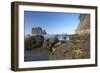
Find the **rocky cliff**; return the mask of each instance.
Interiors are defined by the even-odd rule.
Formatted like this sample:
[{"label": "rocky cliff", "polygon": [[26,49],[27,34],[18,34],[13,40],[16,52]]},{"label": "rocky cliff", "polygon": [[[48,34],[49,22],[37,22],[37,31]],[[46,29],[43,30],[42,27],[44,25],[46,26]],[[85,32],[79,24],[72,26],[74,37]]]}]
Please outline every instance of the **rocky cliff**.
[{"label": "rocky cliff", "polygon": [[80,22],[77,29],[76,29],[75,33],[78,34],[90,34],[90,15],[88,14],[80,14],[79,18]]}]

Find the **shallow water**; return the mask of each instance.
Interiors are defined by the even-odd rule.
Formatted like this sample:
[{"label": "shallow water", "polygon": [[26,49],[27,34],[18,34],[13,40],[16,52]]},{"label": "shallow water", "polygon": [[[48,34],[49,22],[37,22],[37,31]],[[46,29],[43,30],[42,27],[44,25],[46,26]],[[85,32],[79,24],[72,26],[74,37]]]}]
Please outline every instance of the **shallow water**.
[{"label": "shallow water", "polygon": [[24,54],[24,61],[38,61],[49,60],[49,54],[51,53],[47,52],[37,52],[29,51],[25,51]]}]

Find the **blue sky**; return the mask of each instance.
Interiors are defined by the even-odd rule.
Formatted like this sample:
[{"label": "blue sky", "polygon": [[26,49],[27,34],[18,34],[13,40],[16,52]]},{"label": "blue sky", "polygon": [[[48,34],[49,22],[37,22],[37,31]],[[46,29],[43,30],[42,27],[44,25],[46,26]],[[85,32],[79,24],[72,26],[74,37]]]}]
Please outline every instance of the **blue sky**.
[{"label": "blue sky", "polygon": [[25,33],[25,35],[30,34],[31,34],[32,28],[33,27],[40,27],[45,30],[46,30],[47,34],[62,34],[63,33],[72,34],[76,31],[75,30],[77,27],[79,23],[79,15],[81,14],[77,13],[71,13],[57,12],[46,12],[32,11],[24,11],[24,25],[25,29],[24,27]]}]

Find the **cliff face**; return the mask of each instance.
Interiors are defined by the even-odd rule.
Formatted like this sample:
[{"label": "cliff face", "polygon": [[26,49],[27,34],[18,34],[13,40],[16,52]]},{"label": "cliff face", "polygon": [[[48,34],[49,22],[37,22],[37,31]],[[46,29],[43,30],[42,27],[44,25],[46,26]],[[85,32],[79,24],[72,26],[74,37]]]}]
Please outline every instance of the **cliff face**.
[{"label": "cliff face", "polygon": [[79,20],[80,18],[80,22],[78,26],[78,27],[75,32],[77,34],[90,34],[90,15],[88,14],[80,14]]},{"label": "cliff face", "polygon": [[47,34],[45,30],[44,30],[40,27],[33,27],[32,30],[32,34],[37,35],[46,35]]}]

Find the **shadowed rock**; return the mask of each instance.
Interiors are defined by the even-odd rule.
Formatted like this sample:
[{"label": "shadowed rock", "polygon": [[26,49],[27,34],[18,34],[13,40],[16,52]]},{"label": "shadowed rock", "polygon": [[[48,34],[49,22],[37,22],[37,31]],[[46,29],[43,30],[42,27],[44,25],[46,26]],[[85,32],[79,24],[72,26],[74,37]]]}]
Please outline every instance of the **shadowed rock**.
[{"label": "shadowed rock", "polygon": [[44,37],[40,35],[35,35],[37,36],[31,36],[31,37],[26,39],[25,42],[25,49],[28,50],[32,50],[32,48],[38,48],[42,46],[44,42]]}]

